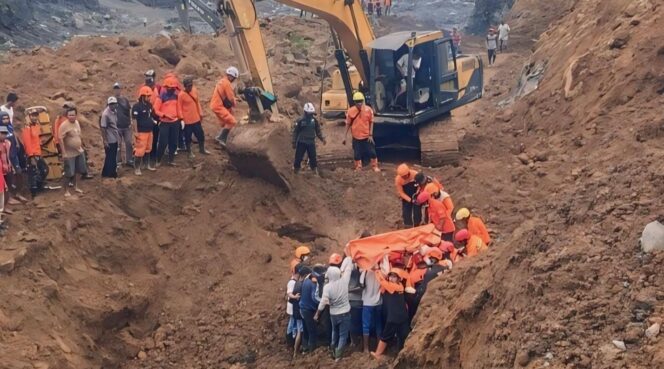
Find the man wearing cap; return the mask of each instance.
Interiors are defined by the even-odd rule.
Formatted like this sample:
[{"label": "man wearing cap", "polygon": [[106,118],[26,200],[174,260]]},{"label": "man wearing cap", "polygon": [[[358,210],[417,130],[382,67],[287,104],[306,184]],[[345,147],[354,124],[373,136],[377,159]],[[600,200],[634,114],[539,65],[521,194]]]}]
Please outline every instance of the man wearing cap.
[{"label": "man wearing cap", "polygon": [[[122,88],[119,82],[116,82],[113,87],[114,95],[117,101],[117,121],[119,138],[118,147],[118,157],[117,159],[118,163],[122,163],[128,166],[133,166],[132,128],[131,127],[131,105],[128,99],[122,95]],[[122,151],[124,145],[125,158],[122,161]]]},{"label": "man wearing cap", "polygon": [[102,171],[102,177],[109,178],[117,178],[117,156],[119,137],[117,125],[117,109],[118,103],[116,97],[112,96],[107,99],[107,106],[103,112],[100,121],[100,129],[105,151],[105,156],[104,165]]},{"label": "man wearing cap", "polygon": [[486,44],[488,56],[488,61],[490,65],[494,64],[496,59],[496,50],[498,46],[498,36],[496,33],[494,27],[490,28],[487,36],[486,37]]}]

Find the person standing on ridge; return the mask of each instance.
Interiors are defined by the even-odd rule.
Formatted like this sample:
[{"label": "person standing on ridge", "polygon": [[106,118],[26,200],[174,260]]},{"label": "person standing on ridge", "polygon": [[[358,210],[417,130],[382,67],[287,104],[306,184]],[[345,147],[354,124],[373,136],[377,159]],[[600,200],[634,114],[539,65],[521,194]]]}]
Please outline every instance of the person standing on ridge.
[{"label": "person standing on ridge", "polygon": [[295,151],[294,164],[294,172],[297,173],[301,170],[301,163],[305,153],[307,153],[311,170],[317,175],[319,174],[317,169],[316,138],[322,141],[325,146],[326,140],[322,133],[320,124],[315,117],[315,106],[311,103],[304,104],[304,116],[299,119],[295,124],[292,137],[292,146]]},{"label": "person standing on ridge", "polygon": [[76,174],[86,175],[88,171],[84,150],[81,137],[81,128],[77,118],[77,109],[71,105],[65,112],[66,120],[60,124],[58,134],[61,140],[62,155],[64,163],[63,184],[65,191],[65,197],[70,197],[69,184],[71,183],[77,193],[84,193],[77,186]]},{"label": "person standing on ridge", "polygon": [[[134,162],[133,157],[133,146],[132,148],[133,131],[131,127],[131,105],[128,99],[122,95],[122,88],[119,82],[116,82],[113,86],[113,91],[117,101],[118,101],[117,110],[117,121],[119,138],[118,145],[118,155],[117,162],[122,163],[127,166],[133,166]],[[125,153],[124,160],[122,160],[122,151],[123,147]]]},{"label": "person standing on ridge", "polygon": [[210,107],[217,117],[220,125],[222,129],[217,137],[217,141],[225,148],[227,143],[227,139],[230,132],[236,125],[237,121],[233,114],[233,108],[237,107],[237,102],[232,84],[239,76],[239,70],[235,67],[231,66],[226,71],[226,75],[220,79],[215,88],[210,103]]},{"label": "person standing on ridge", "polygon": [[505,50],[506,51],[508,46],[509,34],[511,30],[508,24],[507,24],[503,21],[502,20],[498,28],[499,49],[502,54],[503,50],[504,47]]},{"label": "person standing on ridge", "polygon": [[498,38],[497,33],[496,35],[495,30],[493,27],[489,29],[489,33],[486,37],[486,44],[488,55],[488,59],[489,65],[491,65],[495,63],[496,57],[496,53]]},{"label": "person standing on ridge", "polygon": [[162,158],[168,146],[168,155],[167,164],[171,166],[175,166],[174,160],[181,128],[181,119],[182,115],[179,109],[178,102],[178,91],[179,83],[175,77],[167,77],[164,81],[162,91],[155,101],[153,108],[159,118],[160,123],[159,136],[157,159],[157,165],[161,164]]},{"label": "person standing on ridge", "polygon": [[198,142],[200,154],[208,155],[210,152],[206,150],[204,145],[205,137],[202,125],[202,109],[199,100],[198,90],[194,86],[193,77],[186,77],[183,81],[184,90],[178,94],[178,104],[182,115],[184,128],[183,132],[186,150],[190,158],[195,157],[191,147],[192,141],[192,135],[195,135]]},{"label": "person standing on ridge", "polygon": [[[141,169],[144,165],[151,171],[155,171],[156,160],[152,160],[150,155],[153,145],[153,128],[158,124],[153,118],[153,109],[150,102],[152,95],[152,90],[147,86],[143,86],[139,93],[139,101],[132,108],[132,115],[136,122],[136,129],[134,149],[134,163],[135,175],[142,176]],[[148,154],[147,161],[144,157]]]},{"label": "person standing on ridge", "polygon": [[350,107],[346,113],[346,131],[342,144],[346,145],[346,136],[350,130],[352,137],[352,146],[354,154],[355,171],[361,171],[363,164],[363,160],[367,158],[370,159],[371,166],[374,172],[380,172],[376,152],[375,143],[373,138],[374,118],[374,113],[372,109],[365,104],[365,95],[358,91],[353,94],[354,106]]},{"label": "person standing on ridge", "polygon": [[102,173],[102,177],[109,178],[118,178],[117,167],[117,156],[119,137],[117,125],[117,101],[116,97],[112,96],[107,99],[107,106],[103,112],[100,121],[100,126],[102,139],[105,150],[105,158]]}]

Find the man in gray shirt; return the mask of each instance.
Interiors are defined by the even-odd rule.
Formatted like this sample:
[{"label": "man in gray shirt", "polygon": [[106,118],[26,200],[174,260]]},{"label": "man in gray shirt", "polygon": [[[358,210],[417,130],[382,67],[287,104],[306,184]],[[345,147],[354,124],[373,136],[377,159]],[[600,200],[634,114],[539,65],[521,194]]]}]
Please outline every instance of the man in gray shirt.
[{"label": "man in gray shirt", "polygon": [[496,59],[496,51],[498,44],[498,36],[494,28],[490,28],[488,34],[486,38],[486,44],[488,53],[488,57],[489,65],[494,64]]},{"label": "man in gray shirt", "polygon": [[117,156],[119,137],[117,122],[117,109],[118,103],[116,97],[112,96],[107,99],[107,106],[100,118],[100,130],[105,150],[105,156],[104,165],[102,171],[102,177],[109,178],[117,178]]},{"label": "man in gray shirt", "polygon": [[[116,82],[113,87],[114,95],[117,100],[117,124],[119,136],[118,149],[118,155],[117,162],[122,163],[128,166],[133,166],[133,149],[132,144],[133,134],[131,126],[131,105],[128,99],[122,95],[122,89],[120,83]],[[122,159],[122,151],[124,145],[125,156],[123,161]]]}]

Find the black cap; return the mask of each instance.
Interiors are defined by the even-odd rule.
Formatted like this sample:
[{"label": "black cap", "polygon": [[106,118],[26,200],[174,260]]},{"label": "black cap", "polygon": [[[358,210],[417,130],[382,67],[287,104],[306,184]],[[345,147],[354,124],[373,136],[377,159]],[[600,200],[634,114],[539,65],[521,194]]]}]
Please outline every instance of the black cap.
[{"label": "black cap", "polygon": [[298,264],[295,269],[295,272],[300,275],[306,275],[311,274],[311,268],[310,268],[307,266],[302,264]]}]

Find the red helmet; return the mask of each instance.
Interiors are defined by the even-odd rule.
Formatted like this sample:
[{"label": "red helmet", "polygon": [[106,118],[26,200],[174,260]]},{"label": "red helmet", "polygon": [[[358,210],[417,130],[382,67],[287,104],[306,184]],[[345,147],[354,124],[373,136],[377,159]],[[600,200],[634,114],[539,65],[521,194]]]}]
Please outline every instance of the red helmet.
[{"label": "red helmet", "polygon": [[333,265],[337,265],[342,263],[343,259],[341,255],[337,253],[334,253],[330,256],[329,260],[329,264]]}]

